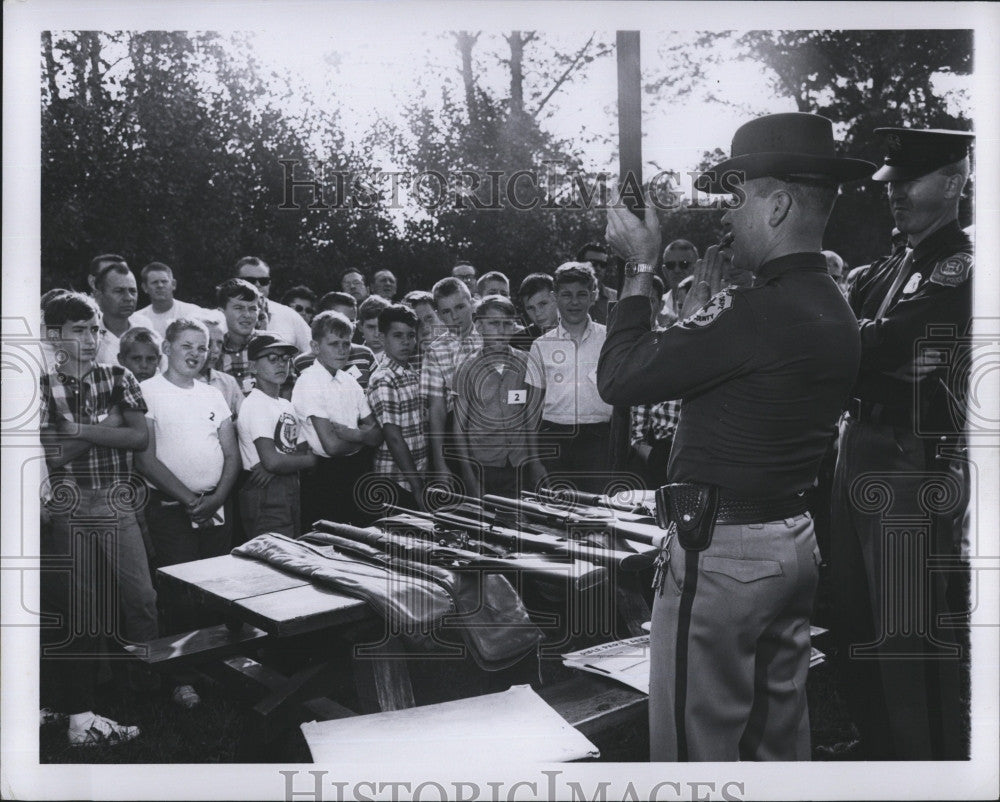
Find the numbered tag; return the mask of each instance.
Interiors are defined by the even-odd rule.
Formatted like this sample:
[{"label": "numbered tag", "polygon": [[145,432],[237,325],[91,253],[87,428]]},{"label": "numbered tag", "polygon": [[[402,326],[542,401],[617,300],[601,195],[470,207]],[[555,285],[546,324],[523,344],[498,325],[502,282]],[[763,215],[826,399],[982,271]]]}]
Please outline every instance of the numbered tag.
[{"label": "numbered tag", "polygon": [[510,405],[522,405],[526,403],[526,397],[527,393],[526,389],[519,389],[517,390],[509,390],[507,402]]},{"label": "numbered tag", "polygon": [[357,365],[352,365],[347,368],[344,372],[357,380],[361,377],[361,371]]}]

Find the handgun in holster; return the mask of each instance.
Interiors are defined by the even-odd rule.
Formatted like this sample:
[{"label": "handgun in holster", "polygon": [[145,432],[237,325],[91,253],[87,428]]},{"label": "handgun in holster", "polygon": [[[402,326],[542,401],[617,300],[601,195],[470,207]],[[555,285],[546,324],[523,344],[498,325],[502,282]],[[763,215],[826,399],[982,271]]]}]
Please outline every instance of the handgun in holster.
[{"label": "handgun in holster", "polygon": [[678,541],[686,551],[701,551],[710,547],[719,504],[719,488],[711,485],[684,483],[676,483],[662,486],[655,491],[656,505],[656,517],[659,526],[666,529],[671,523],[675,524]]}]

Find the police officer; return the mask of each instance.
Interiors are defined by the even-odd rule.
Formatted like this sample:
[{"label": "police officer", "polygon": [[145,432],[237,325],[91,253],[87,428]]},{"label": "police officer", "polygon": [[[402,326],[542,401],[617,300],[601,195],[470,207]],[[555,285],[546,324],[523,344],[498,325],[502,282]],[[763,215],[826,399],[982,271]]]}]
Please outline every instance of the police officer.
[{"label": "police officer", "polygon": [[[869,175],[874,164],[835,156],[831,121],[816,114],[773,114],[746,123],[734,134],[731,157],[703,176],[699,189],[716,193],[736,191],[743,201],[723,215],[731,236],[729,247],[711,246],[699,263],[678,324],[662,332],[650,332],[648,286],[661,241],[654,212],[647,208],[644,224],[625,210],[609,209],[608,240],[627,261],[622,296],[609,328],[598,371],[599,390],[608,403],[628,405],[682,398],[683,407],[658,505],[670,521],[658,566],[651,632],[650,732],[653,761],[809,760],[811,756],[805,689],[810,656],[809,617],[817,580],[818,550],[802,493],[811,486],[857,372],[860,349],[856,320],[828,273],[821,251],[823,234],[840,183]],[[754,275],[751,286],[722,288],[727,274],[741,271]]]},{"label": "police officer", "polygon": [[963,571],[959,552],[960,524],[967,501],[967,467],[961,455],[968,348],[963,344],[971,320],[972,245],[957,223],[959,202],[969,174],[968,147],[974,135],[961,131],[882,128],[886,149],[885,163],[872,178],[887,183],[889,204],[897,227],[907,238],[907,246],[872,264],[855,281],[848,299],[860,323],[863,362],[842,429],[833,495],[831,571],[844,690],[861,736],[863,759],[959,759],[968,755],[964,742],[967,719],[960,697],[960,677],[966,657],[960,619],[947,615],[969,609],[961,591],[948,602],[949,586],[962,588]]}]

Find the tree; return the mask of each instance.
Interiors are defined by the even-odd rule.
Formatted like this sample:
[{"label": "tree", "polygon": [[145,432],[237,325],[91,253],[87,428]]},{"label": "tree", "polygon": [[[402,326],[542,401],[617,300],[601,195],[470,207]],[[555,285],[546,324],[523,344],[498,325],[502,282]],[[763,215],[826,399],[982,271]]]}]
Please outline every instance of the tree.
[{"label": "tree", "polygon": [[[968,129],[972,124],[963,111],[954,112],[945,96],[934,87],[941,75],[968,76],[972,69],[972,32],[967,30],[812,30],[808,31],[752,31],[738,36],[732,33],[707,33],[669,45],[662,53],[665,62],[660,74],[649,83],[646,90],[661,100],[677,99],[693,92],[704,92],[711,101],[732,103],[731,99],[720,95],[708,83],[711,64],[721,62],[723,52],[766,67],[767,85],[773,93],[793,99],[799,111],[819,113],[833,120],[842,154],[882,162],[881,139],[873,129],[883,126],[938,127]],[[881,185],[866,181],[844,187],[827,229],[826,246],[835,249],[853,265],[864,263],[886,251],[892,222]],[[962,210],[964,222],[968,222],[968,204]]]}]

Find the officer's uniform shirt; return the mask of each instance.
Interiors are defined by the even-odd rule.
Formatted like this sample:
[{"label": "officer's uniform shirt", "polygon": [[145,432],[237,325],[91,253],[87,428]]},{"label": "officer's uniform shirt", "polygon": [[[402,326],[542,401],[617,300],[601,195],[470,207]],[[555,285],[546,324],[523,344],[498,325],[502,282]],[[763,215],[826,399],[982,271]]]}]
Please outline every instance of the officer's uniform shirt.
[{"label": "officer's uniform shirt", "polygon": [[784,497],[811,487],[857,373],[860,351],[857,321],[833,280],[828,276],[824,257],[816,252],[783,256],[762,265],[751,288],[728,288],[715,296],[700,312],[664,331],[650,332],[650,301],[639,295],[621,300],[613,316],[597,373],[602,398],[615,405],[630,406],[680,398],[684,401],[668,467],[668,481],[714,484],[739,495],[761,499]]},{"label": "officer's uniform shirt", "polygon": [[[861,371],[853,395],[865,402],[884,405],[894,420],[906,421],[916,408],[920,413],[917,432],[956,432],[962,429],[961,415],[953,414],[963,406],[949,398],[948,390],[964,403],[964,380],[953,372],[968,362],[958,351],[971,319],[971,275],[973,262],[971,241],[955,220],[925,238],[912,251],[905,275],[888,307],[879,319],[878,313],[887,294],[893,286],[910,249],[899,249],[889,256],[874,262],[855,282],[849,295],[850,304],[860,322],[862,349]],[[919,403],[915,404],[913,382],[888,375],[914,363],[916,342],[927,336],[928,325],[952,328],[953,335],[944,335],[941,350],[937,348],[943,367],[921,380]]]}]

